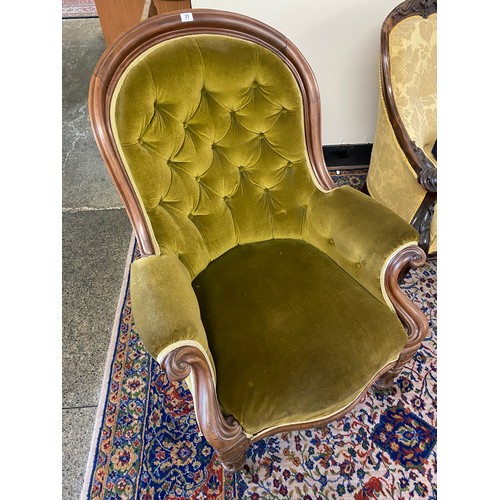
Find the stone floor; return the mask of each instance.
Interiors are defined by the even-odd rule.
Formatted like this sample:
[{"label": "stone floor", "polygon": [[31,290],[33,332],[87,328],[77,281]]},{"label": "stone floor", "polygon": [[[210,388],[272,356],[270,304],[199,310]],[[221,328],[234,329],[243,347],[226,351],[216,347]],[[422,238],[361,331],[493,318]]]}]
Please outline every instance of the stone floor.
[{"label": "stone floor", "polygon": [[87,95],[91,73],[105,47],[98,19],[63,19],[62,24],[62,86],[62,138],[63,234],[62,257],[63,261],[62,400],[63,479],[62,500],[78,499],[81,492],[103,375],[105,359],[124,272],[126,258],[132,230],[121,203],[100,156],[91,131],[87,107]]}]

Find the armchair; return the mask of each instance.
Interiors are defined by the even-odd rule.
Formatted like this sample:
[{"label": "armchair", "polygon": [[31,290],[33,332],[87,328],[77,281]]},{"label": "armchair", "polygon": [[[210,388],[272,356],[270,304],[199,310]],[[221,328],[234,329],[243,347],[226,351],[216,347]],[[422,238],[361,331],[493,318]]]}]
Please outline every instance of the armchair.
[{"label": "armchair", "polygon": [[371,196],[389,207],[414,226],[420,234],[419,245],[427,252],[430,259],[437,257],[437,155],[435,155],[437,142],[437,87],[436,83],[437,53],[436,37],[437,29],[437,0],[407,0],[395,8],[384,21],[381,33],[380,60],[380,97],[376,131],[367,179],[367,187]]},{"label": "armchair", "polygon": [[423,266],[426,254],[417,246],[418,235],[414,228],[378,201],[347,186],[335,188],[324,163],[320,135],[320,107],[317,85],[310,67],[296,47],[279,32],[256,20],[229,12],[198,9],[153,17],[128,32],[106,50],[96,67],[90,83],[89,104],[92,125],[99,149],[121,196],[135,232],[142,257],[131,265],[131,299],[134,318],[144,346],[173,380],[186,380],[192,393],[198,425],[226,469],[234,471],[242,467],[250,444],[272,433],[322,425],[347,413],[374,383],[387,388],[419,346],[428,329],[426,318],[398,287],[398,276],[409,267]]}]

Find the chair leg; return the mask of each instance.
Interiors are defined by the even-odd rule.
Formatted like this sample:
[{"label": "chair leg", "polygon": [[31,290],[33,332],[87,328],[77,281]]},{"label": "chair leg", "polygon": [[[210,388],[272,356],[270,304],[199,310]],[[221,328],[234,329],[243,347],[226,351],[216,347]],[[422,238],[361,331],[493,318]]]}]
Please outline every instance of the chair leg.
[{"label": "chair leg", "polygon": [[219,404],[212,375],[206,358],[198,347],[184,346],[176,349],[169,353],[165,359],[164,366],[168,377],[172,380],[182,380],[192,374],[193,389],[192,393],[198,422],[200,429],[208,443],[214,448],[224,468],[232,473],[244,467],[246,452],[250,445],[250,441],[240,425],[232,416],[227,417],[222,414]]},{"label": "chair leg", "polygon": [[421,345],[421,341],[419,342],[414,342],[409,341],[406,345],[394,367],[393,367],[385,372],[379,377],[375,383],[376,386],[381,389],[386,389],[394,386],[395,380],[399,375],[408,361],[412,359],[415,353]]},{"label": "chair leg", "polygon": [[395,385],[395,380],[401,372],[404,366],[404,363],[399,366],[399,362],[397,366],[383,373],[377,380],[374,384],[377,388],[382,389],[388,389]]},{"label": "chair leg", "polygon": [[246,458],[246,452],[248,449],[250,444],[249,440],[242,431],[236,438],[229,440],[227,446],[221,446],[220,441],[210,443],[214,448],[219,459],[224,468],[225,469],[230,472],[235,472],[243,468]]}]

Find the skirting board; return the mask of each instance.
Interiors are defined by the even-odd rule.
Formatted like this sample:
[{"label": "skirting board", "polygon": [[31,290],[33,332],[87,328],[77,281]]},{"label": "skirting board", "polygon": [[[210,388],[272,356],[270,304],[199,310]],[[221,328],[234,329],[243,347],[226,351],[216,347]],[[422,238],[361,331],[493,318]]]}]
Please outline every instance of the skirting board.
[{"label": "skirting board", "polygon": [[371,142],[367,144],[354,144],[324,145],[323,148],[323,153],[325,158],[325,162],[328,167],[334,167],[338,166],[344,169],[351,169],[368,168],[370,162],[370,158],[373,145]]}]

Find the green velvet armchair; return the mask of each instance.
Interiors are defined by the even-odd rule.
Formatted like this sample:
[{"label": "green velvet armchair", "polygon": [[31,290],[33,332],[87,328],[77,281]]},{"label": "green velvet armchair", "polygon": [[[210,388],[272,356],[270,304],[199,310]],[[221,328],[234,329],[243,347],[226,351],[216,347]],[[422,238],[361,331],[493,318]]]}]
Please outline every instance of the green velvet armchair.
[{"label": "green velvet armchair", "polygon": [[379,106],[376,130],[367,181],[367,187],[370,195],[393,210],[415,227],[419,233],[419,244],[427,253],[429,259],[437,258],[437,80],[437,0],[405,0],[389,14],[382,25],[380,51],[380,79]]},{"label": "green velvet armchair", "polygon": [[233,471],[243,467],[246,451],[252,443],[272,433],[322,425],[346,414],[375,382],[387,388],[419,346],[428,329],[425,317],[398,287],[399,274],[426,262],[415,229],[385,206],[355,189],[334,185],[324,164],[320,133],[320,106],[317,85],[310,67],[296,47],[280,33],[259,21],[237,14],[205,9],[156,16],[129,31],[103,54],[91,79],[89,103],[92,125],[99,149],[121,196],[135,232],[142,256],[131,265],[132,312],[145,349],[160,363],[171,380],[186,380],[192,393],[198,425],[226,469]]}]

